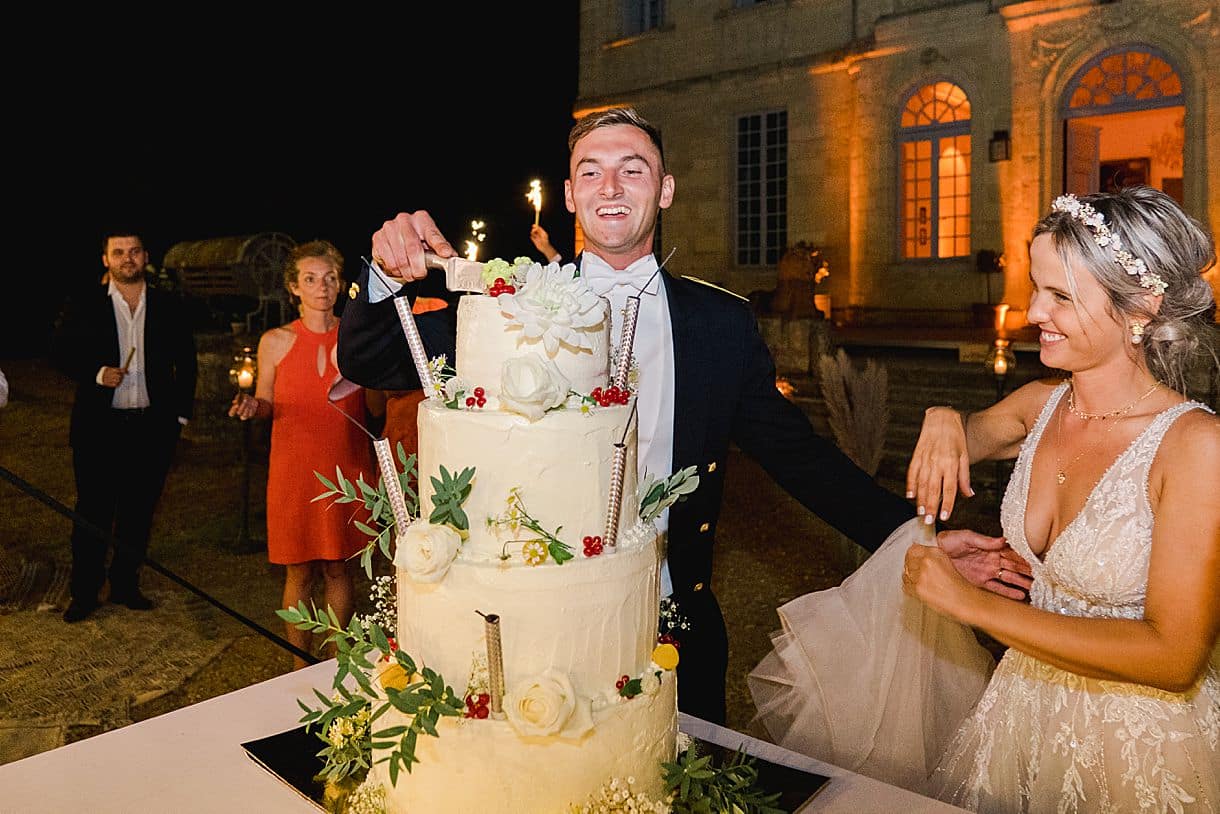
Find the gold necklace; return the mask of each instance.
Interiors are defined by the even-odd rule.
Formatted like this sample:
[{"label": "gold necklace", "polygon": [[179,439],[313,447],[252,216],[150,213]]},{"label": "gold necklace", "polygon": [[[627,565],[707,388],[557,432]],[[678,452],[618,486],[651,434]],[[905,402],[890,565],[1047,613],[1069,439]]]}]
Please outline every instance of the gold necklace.
[{"label": "gold necklace", "polygon": [[1089,413],[1077,408],[1074,401],[1074,382],[1070,382],[1067,404],[1069,411],[1082,420],[1092,420],[1097,419],[1102,420],[1123,415],[1148,396],[1160,386],[1159,380],[1145,393],[1129,405],[1103,413]]},{"label": "gold necklace", "polygon": [[[1098,449],[1108,436],[1119,423],[1116,419],[1102,434],[1101,438],[1081,452],[1065,465],[1061,467],[1059,460],[1059,451],[1062,441],[1062,410],[1058,414],[1056,447],[1055,454],[1056,480],[1058,485],[1063,485],[1067,479],[1067,470],[1086,455]],[[1161,385],[1158,381],[1154,386],[1134,401],[1122,408],[1105,414],[1085,414],[1083,418],[1121,418],[1131,411],[1141,402],[1148,397]],[[1071,406],[1071,390],[1069,390],[1069,409]],[[1072,414],[1081,415],[1074,410]]]}]

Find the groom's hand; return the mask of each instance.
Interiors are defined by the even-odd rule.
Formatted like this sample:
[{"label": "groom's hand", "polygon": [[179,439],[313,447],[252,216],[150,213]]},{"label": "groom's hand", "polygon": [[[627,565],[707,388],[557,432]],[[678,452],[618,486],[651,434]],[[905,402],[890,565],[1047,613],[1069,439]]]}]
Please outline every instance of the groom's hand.
[{"label": "groom's hand", "polygon": [[1032,571],[1028,563],[1011,548],[1003,537],[989,537],[970,530],[950,530],[937,533],[937,544],[947,555],[957,571],[970,583],[1014,600],[1025,600],[1032,583]]}]

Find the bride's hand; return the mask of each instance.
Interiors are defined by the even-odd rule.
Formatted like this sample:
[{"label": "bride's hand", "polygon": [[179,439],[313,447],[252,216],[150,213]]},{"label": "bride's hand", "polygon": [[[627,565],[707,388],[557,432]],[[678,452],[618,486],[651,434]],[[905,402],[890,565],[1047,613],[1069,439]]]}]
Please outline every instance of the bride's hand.
[{"label": "bride's hand", "polygon": [[960,575],[947,554],[938,547],[914,543],[907,550],[902,577],[904,592],[921,600],[935,611],[965,623],[970,623],[966,617],[966,607],[969,597],[979,590]]},{"label": "bride's hand", "polygon": [[953,566],[964,579],[975,586],[984,588],[1004,597],[1020,601],[1025,600],[1032,583],[1032,570],[1028,563],[1008,545],[1004,537],[989,537],[973,531],[963,529],[942,531],[936,537],[937,545],[948,557]]},{"label": "bride's hand", "polygon": [[922,428],[909,465],[906,481],[906,498],[916,500],[917,512],[927,524],[933,523],[938,515],[942,521],[947,520],[953,509],[957,491],[966,496],[973,496],[974,492],[970,484],[970,463],[963,415],[953,408],[936,406],[926,409]]}]

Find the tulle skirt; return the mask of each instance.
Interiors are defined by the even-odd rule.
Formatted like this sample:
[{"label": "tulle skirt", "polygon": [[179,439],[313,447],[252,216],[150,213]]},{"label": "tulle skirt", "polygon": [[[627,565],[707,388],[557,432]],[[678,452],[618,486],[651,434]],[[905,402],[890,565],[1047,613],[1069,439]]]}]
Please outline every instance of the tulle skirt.
[{"label": "tulle skirt", "polygon": [[1142,685],[1088,679],[1010,649],[997,667],[969,628],[943,617],[901,591],[901,575],[906,549],[915,541],[933,545],[930,532],[916,519],[900,527],[860,569],[835,588],[802,596],[778,609],[783,628],[772,637],[774,648],[746,679],[758,710],[755,719],[778,744],[838,766],[979,812],[1220,812],[1220,687],[1218,650],[1209,669],[1188,693],[1169,693]]},{"label": "tulle skirt", "polygon": [[901,577],[906,551],[912,543],[935,544],[930,528],[915,518],[898,528],[861,567],[836,588],[804,595],[778,608],[782,629],[772,636],[773,649],[746,678],[757,708],[756,720],[777,744],[853,771],[925,794],[927,780],[958,727],[983,692],[995,663],[990,653],[979,644],[971,629],[936,613],[902,591]]}]

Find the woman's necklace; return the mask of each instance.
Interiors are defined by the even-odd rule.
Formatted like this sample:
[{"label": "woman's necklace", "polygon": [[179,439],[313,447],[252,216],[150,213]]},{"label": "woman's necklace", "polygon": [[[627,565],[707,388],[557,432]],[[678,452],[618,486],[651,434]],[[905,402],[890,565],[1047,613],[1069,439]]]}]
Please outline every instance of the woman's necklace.
[{"label": "woman's necklace", "polygon": [[1083,420],[1102,420],[1123,415],[1132,409],[1137,404],[1148,396],[1160,386],[1159,380],[1145,393],[1129,405],[1103,413],[1089,413],[1077,408],[1074,401],[1074,382],[1070,382],[1067,403],[1068,409],[1077,417]]},{"label": "woman's necklace", "polygon": [[[1097,441],[1078,454],[1065,465],[1060,467],[1059,451],[1062,441],[1062,411],[1058,413],[1056,448],[1055,454],[1056,480],[1058,485],[1063,485],[1067,479],[1067,470],[1080,460],[1086,455],[1098,449],[1120,421],[1114,420]],[[1097,418],[1101,419],[1122,417],[1131,411],[1141,402],[1148,397],[1160,386],[1160,382],[1156,382],[1148,391],[1126,406],[1110,412],[1099,414],[1093,414],[1077,412],[1072,406],[1072,389],[1069,390],[1068,401],[1068,406],[1072,413],[1087,420]]]}]

